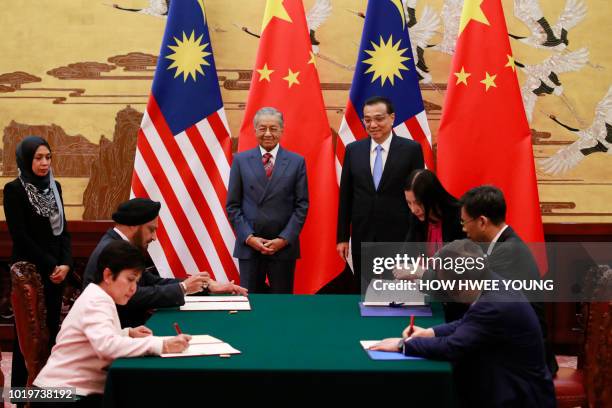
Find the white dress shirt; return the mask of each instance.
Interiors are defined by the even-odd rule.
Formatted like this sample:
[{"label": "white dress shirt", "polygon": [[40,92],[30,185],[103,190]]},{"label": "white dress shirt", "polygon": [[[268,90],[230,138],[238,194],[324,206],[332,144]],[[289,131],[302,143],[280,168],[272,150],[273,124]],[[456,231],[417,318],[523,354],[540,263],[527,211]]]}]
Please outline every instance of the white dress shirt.
[{"label": "white dress shirt", "polygon": [[124,240],[129,242],[129,240],[125,234],[120,231],[117,227],[114,227],[113,230]]},{"label": "white dress shirt", "polygon": [[501,235],[508,227],[508,225],[505,225],[496,235],[492,241],[491,242],[487,250],[487,256],[491,255],[491,254],[496,243]]},{"label": "white dress shirt", "polygon": [[264,147],[259,146],[262,156],[267,153],[269,153],[273,156],[269,159],[272,163],[272,165],[274,165],[278,153],[279,147],[280,144],[277,144],[272,150],[268,152],[268,151],[263,148]]},{"label": "white dress shirt", "polygon": [[[381,154],[382,158],[382,166],[383,172],[385,166],[393,134],[391,133],[387,139],[381,144],[382,148]],[[376,147],[379,145],[371,138],[370,157],[370,165],[371,173],[373,174],[374,165],[376,156]]]},{"label": "white dress shirt", "polygon": [[75,302],[61,326],[56,343],[46,364],[33,382],[36,387],[76,387],[76,395],[102,394],[104,390],[108,367],[116,358],[142,356],[147,354],[160,355],[163,348],[163,338],[152,336],[133,338],[128,336],[128,327],[122,330],[114,301],[99,285],[90,283]]}]

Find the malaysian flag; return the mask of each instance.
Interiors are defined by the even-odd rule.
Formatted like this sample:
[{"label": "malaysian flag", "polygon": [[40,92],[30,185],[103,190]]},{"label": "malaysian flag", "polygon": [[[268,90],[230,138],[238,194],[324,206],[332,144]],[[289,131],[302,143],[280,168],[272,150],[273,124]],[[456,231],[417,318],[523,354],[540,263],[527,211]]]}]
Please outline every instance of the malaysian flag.
[{"label": "malaysian flag", "polygon": [[132,196],[146,197],[162,202],[156,241],[149,246],[150,255],[163,276],[183,277],[202,271],[208,271],[218,281],[239,280],[237,263],[232,257],[235,238],[224,209],[231,162],[231,142],[217,78],[203,0],[172,1],[149,100],[139,131],[132,183]]},{"label": "malaysian flag", "polygon": [[370,0],[368,3],[359,51],[349,99],[339,131],[339,137],[336,149],[336,170],[339,183],[346,145],[354,141],[368,136],[362,122],[364,102],[370,97],[379,95],[390,98],[395,108],[394,132],[399,136],[415,140],[421,145],[426,166],[433,170],[435,166],[432,148],[431,134],[427,121],[409,36],[405,8],[401,0],[380,1]]}]

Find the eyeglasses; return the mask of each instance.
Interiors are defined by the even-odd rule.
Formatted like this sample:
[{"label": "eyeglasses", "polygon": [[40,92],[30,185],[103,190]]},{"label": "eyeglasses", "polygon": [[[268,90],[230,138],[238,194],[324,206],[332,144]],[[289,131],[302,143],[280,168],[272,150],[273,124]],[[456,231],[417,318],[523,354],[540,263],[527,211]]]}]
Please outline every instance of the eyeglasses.
[{"label": "eyeglasses", "polygon": [[473,219],[465,220],[461,219],[460,222],[461,226],[464,226],[469,223],[476,220],[478,218],[471,218]]},{"label": "eyeglasses", "polygon": [[255,129],[258,134],[264,134],[269,131],[271,134],[275,134],[280,132],[281,130],[281,128],[275,127],[267,127],[261,126],[263,127],[258,127]]},{"label": "eyeglasses", "polygon": [[363,119],[363,123],[366,125],[368,125],[373,122],[380,123],[384,122],[389,115],[387,114],[383,115],[379,115],[374,117],[367,117]]}]

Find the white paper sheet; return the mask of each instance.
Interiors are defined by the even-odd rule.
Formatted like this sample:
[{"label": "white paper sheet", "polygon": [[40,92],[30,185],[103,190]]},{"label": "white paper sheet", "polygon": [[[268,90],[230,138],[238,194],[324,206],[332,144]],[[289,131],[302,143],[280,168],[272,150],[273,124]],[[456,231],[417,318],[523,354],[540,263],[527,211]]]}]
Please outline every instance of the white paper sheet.
[{"label": "white paper sheet", "polygon": [[179,357],[202,356],[212,355],[233,354],[240,354],[241,352],[233,347],[227,343],[210,343],[206,344],[198,344],[190,345],[187,349],[180,353],[171,353],[161,354],[161,357]]},{"label": "white paper sheet", "polygon": [[371,347],[381,342],[383,340],[361,340],[360,343],[362,347],[366,350],[367,350]]},{"label": "white paper sheet", "polygon": [[[189,343],[194,345],[197,344],[204,344],[223,343],[223,341],[219,339],[209,335],[192,335],[192,337]],[[159,336],[163,339],[169,339],[175,337],[173,336]]]},{"label": "white paper sheet", "polygon": [[248,298],[245,296],[185,296],[185,303],[198,302],[249,302]]},{"label": "white paper sheet", "polygon": [[222,311],[226,310],[230,311],[235,310],[239,310],[243,311],[247,310],[251,310],[250,302],[190,302],[180,307],[180,311]]}]

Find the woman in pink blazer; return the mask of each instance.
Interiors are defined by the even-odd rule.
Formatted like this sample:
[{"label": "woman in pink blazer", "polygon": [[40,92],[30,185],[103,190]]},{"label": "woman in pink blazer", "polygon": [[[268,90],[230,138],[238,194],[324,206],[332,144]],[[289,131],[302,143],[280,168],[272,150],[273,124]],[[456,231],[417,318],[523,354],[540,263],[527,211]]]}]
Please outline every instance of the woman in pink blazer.
[{"label": "woman in pink blazer", "polygon": [[115,304],[125,305],[135,292],[137,283],[144,268],[144,259],[140,251],[126,241],[117,241],[109,244],[100,255],[93,284],[89,284],[74,304],[62,325],[47,363],[34,381],[34,386],[43,388],[50,387],[76,387],[77,403],[68,403],[70,407],[86,406],[88,407],[101,405],[107,370],[114,359],[183,351],[188,345],[190,336],[183,334],[170,338],[153,336],[151,330],[144,326],[121,329]]}]

